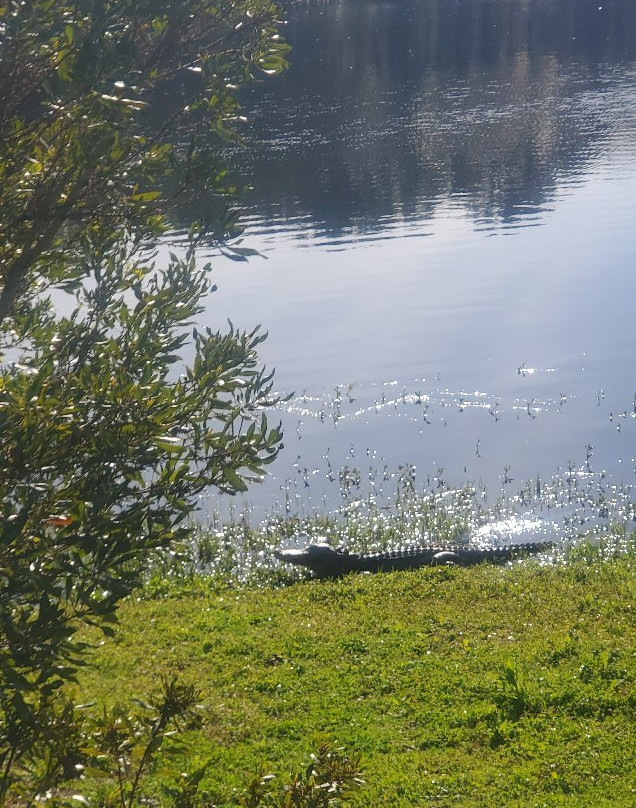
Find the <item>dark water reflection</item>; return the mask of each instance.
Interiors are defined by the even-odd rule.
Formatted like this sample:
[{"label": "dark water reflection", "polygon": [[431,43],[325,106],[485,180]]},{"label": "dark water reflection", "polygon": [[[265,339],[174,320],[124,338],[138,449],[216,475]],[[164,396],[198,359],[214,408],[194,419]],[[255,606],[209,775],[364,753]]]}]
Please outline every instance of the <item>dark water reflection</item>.
[{"label": "dark water reflection", "polygon": [[585,0],[397,0],[391,1],[347,0],[334,3],[292,3],[286,34],[293,47],[292,68],[283,78],[254,90],[245,103],[251,120],[251,149],[239,156],[245,175],[254,186],[253,203],[257,219],[309,219],[312,228],[323,234],[382,231],[395,219],[427,216],[449,197],[483,223],[530,223],[544,212],[559,181],[576,178],[586,164],[605,149],[624,123],[625,103],[620,90],[633,91],[633,62],[636,51],[636,3],[622,0],[607,3]]},{"label": "dark water reflection", "polygon": [[333,470],[345,465],[366,468],[415,464],[424,482],[456,485],[468,479],[482,480],[494,490],[569,468],[630,484],[636,481],[636,331],[634,327],[636,223],[636,2],[628,0],[343,0],[291,4],[287,37],[293,46],[291,68],[285,76],[254,88],[245,99],[248,147],[235,154],[235,170],[254,187],[246,201],[246,241],[270,259],[251,261],[246,268],[216,264],[219,287],[207,314],[209,324],[262,322],[271,334],[262,352],[283,390],[298,392],[285,413],[287,448],[266,485],[249,494],[260,510],[291,498],[298,509],[332,504],[339,494]]}]

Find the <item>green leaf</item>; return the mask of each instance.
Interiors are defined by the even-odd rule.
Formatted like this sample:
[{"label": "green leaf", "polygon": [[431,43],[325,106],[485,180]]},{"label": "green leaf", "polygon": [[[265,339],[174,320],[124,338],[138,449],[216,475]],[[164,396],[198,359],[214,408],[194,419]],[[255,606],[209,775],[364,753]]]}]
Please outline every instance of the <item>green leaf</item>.
[{"label": "green leaf", "polygon": [[243,492],[247,490],[247,487],[245,483],[241,478],[231,467],[223,466],[221,470],[224,478],[229,484],[233,488],[237,491]]},{"label": "green leaf", "polygon": [[161,196],[161,191],[148,191],[146,192],[131,194],[130,198],[132,201],[145,202],[153,201]]},{"label": "green leaf", "polygon": [[180,439],[165,436],[161,438],[155,439],[155,445],[163,451],[170,452],[170,453],[181,452],[184,450],[183,441]]},{"label": "green leaf", "polygon": [[93,766],[86,766],[83,771],[83,774],[91,778],[97,779],[101,779],[108,778],[109,776],[108,772]]}]

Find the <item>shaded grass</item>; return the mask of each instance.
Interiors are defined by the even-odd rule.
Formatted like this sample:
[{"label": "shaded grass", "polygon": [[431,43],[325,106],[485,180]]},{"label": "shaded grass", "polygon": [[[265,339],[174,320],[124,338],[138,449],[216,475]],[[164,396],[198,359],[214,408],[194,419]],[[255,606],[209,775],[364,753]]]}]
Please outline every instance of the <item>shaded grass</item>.
[{"label": "shaded grass", "polygon": [[229,794],[264,762],[280,773],[299,765],[322,740],[334,741],[362,754],[367,785],[352,800],[356,806],[613,806],[636,806],[635,757],[636,675],[636,558],[628,557],[602,562],[577,561],[562,567],[541,567],[530,562],[512,567],[442,568],[368,576],[349,576],[339,581],[305,581],[280,589],[228,589],[200,577],[163,588],[122,607],[119,634],[95,650],[93,667],[82,673],[80,697],[110,703],[154,690],[161,675],[176,671],[203,691],[202,727],[189,731],[190,750],[182,765],[193,768],[197,760],[212,759],[206,785],[212,792]]}]

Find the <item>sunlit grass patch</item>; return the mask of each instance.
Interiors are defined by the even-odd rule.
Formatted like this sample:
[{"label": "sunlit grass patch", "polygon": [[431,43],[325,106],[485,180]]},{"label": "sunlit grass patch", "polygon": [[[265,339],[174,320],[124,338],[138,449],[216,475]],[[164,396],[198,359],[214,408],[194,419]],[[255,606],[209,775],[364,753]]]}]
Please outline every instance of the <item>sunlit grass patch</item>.
[{"label": "sunlit grass patch", "polygon": [[246,775],[264,762],[277,773],[299,765],[318,743],[327,740],[362,755],[365,786],[351,798],[356,806],[560,806],[633,806],[634,711],[636,707],[635,556],[624,554],[615,558],[579,558],[566,564],[543,566],[531,562],[510,567],[440,568],[368,576],[355,574],[336,581],[301,581],[285,587],[237,588],[206,577],[175,580],[170,587],[124,606],[118,637],[97,649],[94,668],[83,673],[81,693],[110,703],[121,699],[123,685],[129,693],[148,693],[160,676],[173,671],[202,690],[202,725],[188,732],[189,755],[212,761],[204,787],[225,797],[215,804],[234,805],[230,789],[244,787]]}]

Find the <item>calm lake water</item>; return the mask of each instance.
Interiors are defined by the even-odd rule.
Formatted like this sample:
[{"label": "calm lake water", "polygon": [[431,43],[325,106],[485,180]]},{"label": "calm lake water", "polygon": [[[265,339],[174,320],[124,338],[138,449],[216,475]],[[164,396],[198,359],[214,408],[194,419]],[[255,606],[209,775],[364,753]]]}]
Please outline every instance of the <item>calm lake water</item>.
[{"label": "calm lake water", "polygon": [[[246,328],[260,322],[270,335],[260,354],[276,372],[277,389],[297,394],[279,414],[286,426],[286,447],[267,481],[235,505],[259,515],[276,507],[303,514],[339,503],[343,495],[337,472],[344,466],[361,470],[360,497],[370,485],[389,489],[407,464],[415,466],[419,485],[437,488],[479,481],[492,493],[519,490],[527,479],[576,476],[611,497],[636,480],[636,3],[631,0],[347,0],[290,3],[285,36],[293,47],[289,72],[254,87],[244,99],[247,147],[234,155],[235,171],[253,187],[245,202],[245,243],[264,255],[243,265],[217,259],[215,277],[219,290],[211,299],[205,323],[218,328],[228,318]],[[620,496],[634,500],[629,487]]]}]

